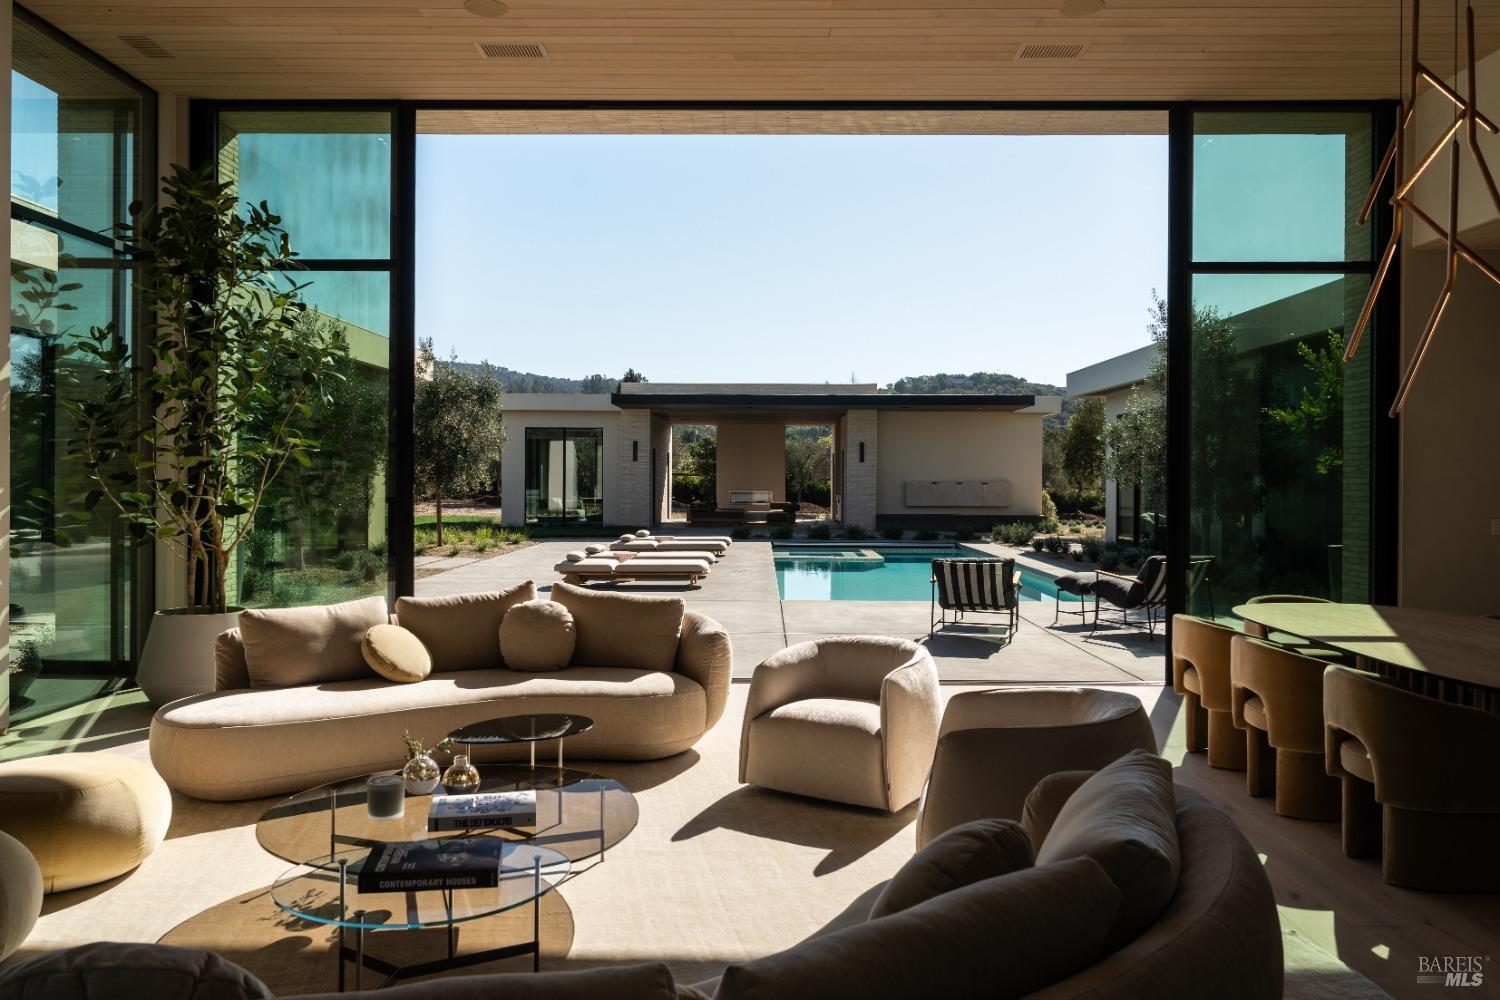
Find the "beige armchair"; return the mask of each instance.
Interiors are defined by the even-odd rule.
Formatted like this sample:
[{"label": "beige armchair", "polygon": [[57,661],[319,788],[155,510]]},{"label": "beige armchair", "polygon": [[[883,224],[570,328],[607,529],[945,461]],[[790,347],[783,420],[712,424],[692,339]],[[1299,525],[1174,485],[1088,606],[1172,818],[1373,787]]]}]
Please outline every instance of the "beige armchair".
[{"label": "beige armchair", "polygon": [[939,723],[938,674],[928,650],[909,640],[876,636],[841,636],[794,644],[760,663],[753,676],[742,728],[739,775],[740,782],[802,795],[897,812],[918,798],[932,759]]},{"label": "beige armchair", "polygon": [[1322,678],[1326,662],[1249,636],[1236,636],[1231,642],[1231,694],[1233,723],[1246,734],[1247,784],[1251,796],[1274,794],[1276,811],[1283,816],[1314,820],[1330,820],[1338,817],[1340,785],[1325,772],[1323,741],[1324,726]]},{"label": "beige armchair", "polygon": [[1186,741],[1189,752],[1206,751],[1209,766],[1234,770],[1246,770],[1245,742],[1234,726],[1231,710],[1230,644],[1238,631],[1195,616],[1179,614],[1172,618],[1172,688],[1182,696],[1186,719]]},{"label": "beige armchair", "polygon": [[1134,748],[1157,752],[1155,736],[1142,702],[1129,694],[1089,688],[1046,688],[1003,688],[959,693],[950,699],[944,712],[928,784],[924,789],[916,829],[918,848],[955,826],[980,818],[1020,819],[1027,795],[1040,780],[1060,770],[1099,770]]},{"label": "beige armchair", "polygon": [[1429,891],[1500,892],[1500,856],[1494,848],[1500,841],[1500,716],[1407,691],[1372,674],[1333,665],[1323,675],[1326,769],[1343,783],[1343,844],[1347,856],[1381,855],[1382,877],[1391,884]]}]

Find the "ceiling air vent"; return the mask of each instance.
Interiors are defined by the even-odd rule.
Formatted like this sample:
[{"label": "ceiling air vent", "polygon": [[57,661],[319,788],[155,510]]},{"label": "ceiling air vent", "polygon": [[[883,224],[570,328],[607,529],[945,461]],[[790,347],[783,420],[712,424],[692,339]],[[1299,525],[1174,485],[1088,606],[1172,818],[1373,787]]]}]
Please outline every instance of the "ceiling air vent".
[{"label": "ceiling air vent", "polygon": [[480,42],[475,44],[482,55],[488,59],[520,60],[547,59],[547,53],[542,44],[533,42]]},{"label": "ceiling air vent", "polygon": [[1016,60],[1066,60],[1078,58],[1086,48],[1086,43],[1049,43],[1030,43],[1022,46],[1016,56]]},{"label": "ceiling air vent", "polygon": [[172,54],[152,38],[144,35],[131,35],[129,36],[118,36],[120,41],[128,45],[146,58],[153,59],[167,59],[174,58]]}]

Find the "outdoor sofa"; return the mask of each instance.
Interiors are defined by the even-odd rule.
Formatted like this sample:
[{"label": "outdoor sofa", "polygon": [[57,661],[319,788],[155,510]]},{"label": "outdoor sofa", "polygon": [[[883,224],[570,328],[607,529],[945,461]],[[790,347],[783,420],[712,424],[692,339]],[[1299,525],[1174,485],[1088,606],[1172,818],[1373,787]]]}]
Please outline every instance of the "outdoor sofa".
[{"label": "outdoor sofa", "polygon": [[[1069,771],[1043,778],[1028,797],[1021,823],[989,818],[955,828],[916,854],[889,882],[871,887],[813,936],[776,954],[730,965],[720,978],[688,986],[676,983],[669,966],[660,961],[568,971],[448,977],[389,989],[390,1000],[482,1000],[511,996],[542,1000],[652,1000],[847,997],[881,1000],[911,997],[1014,996],[1135,1000],[1280,1000],[1283,987],[1282,943],[1270,881],[1252,847],[1225,813],[1191,790],[1174,787],[1168,762],[1138,750],[1097,772]],[[148,944],[103,943],[42,956],[0,978],[0,999],[88,1000],[123,973],[154,1000],[187,1000],[191,997],[266,998],[272,994],[249,973],[214,953]]]},{"label": "outdoor sofa", "polygon": [[[499,627],[511,608],[536,598],[531,581],[501,592],[399,600],[391,617],[381,596],[334,606],[244,612],[240,628],[225,632],[216,640],[216,691],[171,702],[157,711],[150,728],[150,759],[171,788],[198,799],[237,800],[297,791],[339,779],[402,766],[406,731],[429,745],[462,726],[507,715],[566,712],[593,718],[594,728],[569,740],[569,755],[581,759],[659,759],[689,749],[722,716],[730,679],[730,638],[721,626],[672,597],[598,592],[556,583],[550,596],[572,615],[574,648],[562,669],[522,670],[508,666]],[[431,674],[411,684],[385,680],[366,663],[360,645],[371,627],[391,620],[411,631],[431,655]],[[476,748],[479,761],[525,759],[525,746]],[[513,642],[512,660],[535,651]]]}]

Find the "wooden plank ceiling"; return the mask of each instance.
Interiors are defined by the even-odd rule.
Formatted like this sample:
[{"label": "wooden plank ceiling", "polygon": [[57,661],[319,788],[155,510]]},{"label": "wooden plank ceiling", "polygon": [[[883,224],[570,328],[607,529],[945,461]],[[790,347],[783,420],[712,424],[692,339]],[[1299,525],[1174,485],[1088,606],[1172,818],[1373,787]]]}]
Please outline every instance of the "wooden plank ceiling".
[{"label": "wooden plank ceiling", "polygon": [[[543,99],[743,101],[747,100],[1104,100],[1378,98],[1393,96],[1398,75],[1397,0],[1070,0],[511,0],[508,14],[478,18],[453,0],[39,0],[27,6],[159,90],[187,96],[224,98]],[[1452,6],[1429,3],[1423,19],[1424,59],[1444,73],[1452,66]],[[1500,0],[1476,2],[1482,54],[1500,47]],[[486,57],[484,44],[500,43],[501,58]],[[166,54],[144,56],[154,41]]]}]

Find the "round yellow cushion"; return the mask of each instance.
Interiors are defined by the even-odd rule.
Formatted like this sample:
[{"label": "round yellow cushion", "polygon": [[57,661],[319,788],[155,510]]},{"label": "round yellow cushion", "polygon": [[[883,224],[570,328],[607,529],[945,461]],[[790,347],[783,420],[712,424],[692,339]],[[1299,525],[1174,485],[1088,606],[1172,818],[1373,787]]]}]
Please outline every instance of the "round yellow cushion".
[{"label": "round yellow cushion", "polygon": [[162,779],[149,764],[115,753],[94,752],[49,755],[0,764],[0,830],[20,841],[33,856],[41,872],[44,892],[51,893],[99,883],[129,872],[149,856],[164,839],[172,816],[171,793]]},{"label": "round yellow cushion", "polygon": [[0,962],[10,956],[23,944],[39,917],[43,900],[43,884],[39,866],[27,848],[12,836],[0,832]]},{"label": "round yellow cushion", "polygon": [[576,642],[576,633],[572,613],[559,603],[548,600],[532,600],[515,605],[506,612],[499,630],[501,653],[507,667],[522,671],[546,671],[562,669],[567,666],[573,654]]},{"label": "round yellow cushion", "polygon": [[383,623],[370,627],[360,647],[366,663],[383,678],[397,683],[411,683],[423,680],[431,673],[433,664],[430,653],[414,633],[398,625]]}]

